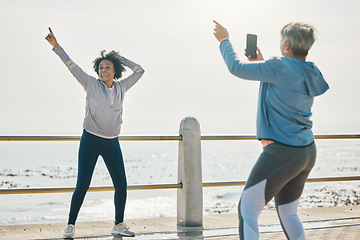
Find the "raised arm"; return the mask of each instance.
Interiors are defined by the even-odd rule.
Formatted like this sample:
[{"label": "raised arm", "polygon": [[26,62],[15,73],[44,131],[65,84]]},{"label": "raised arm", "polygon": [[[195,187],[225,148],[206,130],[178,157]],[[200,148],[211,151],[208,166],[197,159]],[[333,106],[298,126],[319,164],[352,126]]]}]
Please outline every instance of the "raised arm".
[{"label": "raised arm", "polygon": [[91,76],[86,73],[74,62],[73,62],[61,46],[59,45],[57,40],[53,32],[49,26],[49,33],[45,38],[49,43],[49,44],[53,46],[53,50],[60,58],[68,68],[73,75],[77,80],[84,88],[86,90],[89,81],[92,80],[96,80],[95,78]]},{"label": "raised arm", "polygon": [[124,86],[125,91],[129,90],[141,77],[144,73],[145,70],[138,64],[131,61],[123,56],[122,57],[122,62],[126,67],[130,68],[133,72],[133,74],[124,79],[120,81],[120,85],[121,83],[123,87]]},{"label": "raised arm", "polygon": [[[221,53],[230,72],[237,77],[249,80],[262,80],[264,73],[268,73],[269,69],[267,69],[265,64],[259,64],[264,59],[259,48],[257,48],[258,53],[256,59],[251,59],[249,56],[248,60],[253,63],[249,63],[241,62],[234,51],[231,44],[229,40],[229,34],[226,28],[216,21],[212,21],[215,23],[214,34],[216,38],[220,43],[220,47]],[[246,48],[245,50],[245,57],[246,55]],[[255,63],[258,62],[258,64]]]}]

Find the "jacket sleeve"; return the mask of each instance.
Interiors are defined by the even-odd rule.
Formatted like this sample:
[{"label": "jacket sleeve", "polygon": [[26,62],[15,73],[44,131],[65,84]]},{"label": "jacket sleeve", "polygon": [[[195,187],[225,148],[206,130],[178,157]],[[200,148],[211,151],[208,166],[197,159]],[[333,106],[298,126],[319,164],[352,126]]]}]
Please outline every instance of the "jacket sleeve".
[{"label": "jacket sleeve", "polygon": [[53,50],[60,58],[68,68],[73,75],[77,80],[84,88],[85,89],[87,89],[89,81],[91,81],[95,79],[95,78],[89,75],[80,68],[77,64],[73,62],[64,50],[59,44],[56,48],[53,48]]},{"label": "jacket sleeve", "polygon": [[144,69],[139,65],[124,57],[122,57],[122,62],[126,67],[130,68],[133,72],[133,74],[132,74],[126,78],[120,81],[120,83],[126,92],[128,90],[141,78],[144,73]]},{"label": "jacket sleeve", "polygon": [[272,83],[275,82],[279,71],[276,66],[275,69],[271,61],[261,61],[246,63],[240,61],[235,53],[229,40],[226,40],[221,42],[220,46],[220,50],[223,58],[231,74],[243,79],[250,80],[254,80]]}]

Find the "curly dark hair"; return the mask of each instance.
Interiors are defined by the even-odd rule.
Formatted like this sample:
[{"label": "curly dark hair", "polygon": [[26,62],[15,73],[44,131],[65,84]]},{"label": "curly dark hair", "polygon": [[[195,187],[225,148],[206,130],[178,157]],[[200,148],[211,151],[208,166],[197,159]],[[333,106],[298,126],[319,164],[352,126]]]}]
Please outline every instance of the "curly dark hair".
[{"label": "curly dark hair", "polygon": [[102,60],[109,60],[113,63],[115,72],[114,79],[116,79],[121,78],[122,74],[122,72],[126,71],[124,66],[121,60],[121,57],[119,53],[113,50],[107,54],[105,50],[102,50],[100,54],[100,57],[96,58],[93,62],[93,67],[96,73],[99,74],[99,66]]}]

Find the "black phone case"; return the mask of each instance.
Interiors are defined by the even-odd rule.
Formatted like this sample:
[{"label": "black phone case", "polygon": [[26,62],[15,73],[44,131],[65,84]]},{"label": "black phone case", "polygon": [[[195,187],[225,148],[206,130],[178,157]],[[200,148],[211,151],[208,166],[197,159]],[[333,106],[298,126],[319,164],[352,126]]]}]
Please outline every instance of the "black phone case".
[{"label": "black phone case", "polygon": [[251,34],[247,34],[246,51],[246,56],[251,56],[252,59],[255,59],[257,56],[256,50],[257,46],[257,35]]}]

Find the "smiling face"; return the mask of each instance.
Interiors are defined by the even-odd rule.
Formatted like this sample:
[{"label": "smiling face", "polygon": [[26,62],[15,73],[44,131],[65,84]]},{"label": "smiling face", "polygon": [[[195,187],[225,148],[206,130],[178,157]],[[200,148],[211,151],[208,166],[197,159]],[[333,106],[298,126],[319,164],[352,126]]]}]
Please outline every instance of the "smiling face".
[{"label": "smiling face", "polygon": [[115,74],[115,70],[112,61],[108,60],[102,60],[99,65],[99,78],[109,86],[107,87],[111,87]]}]

